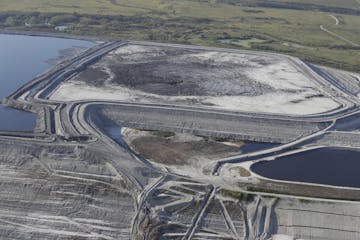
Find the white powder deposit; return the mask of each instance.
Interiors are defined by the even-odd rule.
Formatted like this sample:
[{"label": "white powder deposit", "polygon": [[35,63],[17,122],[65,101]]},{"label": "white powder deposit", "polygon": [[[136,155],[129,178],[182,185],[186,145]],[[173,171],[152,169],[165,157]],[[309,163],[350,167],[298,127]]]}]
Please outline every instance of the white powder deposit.
[{"label": "white powder deposit", "polygon": [[[63,101],[86,100],[106,100],[151,103],[203,106],[209,108],[223,109],[237,111],[270,113],[277,114],[298,115],[315,114],[330,111],[340,107],[339,103],[335,101],[317,85],[314,78],[319,76],[311,75],[308,71],[304,71],[305,66],[299,60],[281,55],[252,52],[234,52],[187,50],[175,50],[159,46],[128,45],[111,52],[97,63],[89,67],[104,72],[107,77],[99,86],[92,85],[77,76],[61,84],[50,97],[53,100]],[[141,68],[134,72],[134,76],[127,74],[126,76],[129,80],[143,78],[140,82],[144,82],[144,86],[169,88],[169,83],[163,80],[158,82],[158,78],[177,78],[179,83],[193,84],[197,89],[193,94],[172,94],[147,92],[147,87],[140,89],[138,85],[126,86],[120,82],[116,84],[116,71],[122,70],[122,66],[129,66],[140,63],[144,66],[148,63],[153,65],[148,69]],[[204,94],[196,95],[199,91]]]}]

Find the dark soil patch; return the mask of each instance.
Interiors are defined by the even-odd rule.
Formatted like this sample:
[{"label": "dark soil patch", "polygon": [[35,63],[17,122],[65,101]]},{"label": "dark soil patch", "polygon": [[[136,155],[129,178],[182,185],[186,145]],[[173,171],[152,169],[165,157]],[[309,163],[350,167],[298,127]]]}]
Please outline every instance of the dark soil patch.
[{"label": "dark soil patch", "polygon": [[196,159],[207,158],[211,160],[224,157],[233,155],[239,152],[239,148],[232,146],[228,146],[221,143],[209,141],[200,141],[178,142],[172,142],[171,140],[158,137],[147,136],[135,139],[131,143],[131,147],[137,152],[146,158],[159,163],[171,165],[182,165],[189,164]]}]

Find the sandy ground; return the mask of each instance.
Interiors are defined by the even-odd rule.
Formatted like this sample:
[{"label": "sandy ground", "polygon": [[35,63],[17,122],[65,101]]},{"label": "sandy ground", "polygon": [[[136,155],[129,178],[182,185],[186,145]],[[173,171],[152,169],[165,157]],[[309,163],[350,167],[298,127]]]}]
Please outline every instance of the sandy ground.
[{"label": "sandy ground", "polygon": [[145,93],[140,91],[124,88],[114,85],[113,86],[101,87],[90,86],[82,82],[76,82],[70,81],[63,84],[52,94],[51,99],[59,101],[94,100],[125,101],[141,103],[149,103],[178,102],[181,104],[188,102],[196,103],[193,105],[203,105],[214,108],[238,111],[258,112],[301,115],[304,114],[314,114],[324,112],[338,107],[337,103],[328,98],[319,96],[308,98],[307,93],[290,94],[292,93],[271,93],[258,96],[223,96],[215,97],[211,96],[207,97],[187,96],[163,96]]},{"label": "sandy ground", "polygon": [[272,238],[272,240],[292,240],[296,239],[294,237],[285,235],[277,234],[278,235],[273,235]]},{"label": "sandy ground", "polygon": [[322,93],[310,78],[302,73],[295,65],[282,56],[272,56],[257,54],[229,53],[210,51],[171,50],[167,48],[130,45],[112,52],[80,74],[59,86],[51,96],[52,100],[68,101],[79,100],[113,100],[137,102],[165,103],[204,106],[229,110],[299,115],[320,113],[334,109],[340,105]]},{"label": "sandy ground", "polygon": [[217,142],[213,140],[208,140],[203,137],[195,136],[190,134],[180,133],[172,133],[175,135],[166,137],[162,136],[157,136],[155,132],[126,128],[122,128],[122,133],[126,141],[133,150],[152,162],[162,167],[169,169],[174,172],[188,176],[198,176],[204,174],[204,167],[214,160],[235,155],[240,153],[240,149],[239,146],[243,143],[240,141],[234,142],[233,144],[229,144],[226,142]]}]

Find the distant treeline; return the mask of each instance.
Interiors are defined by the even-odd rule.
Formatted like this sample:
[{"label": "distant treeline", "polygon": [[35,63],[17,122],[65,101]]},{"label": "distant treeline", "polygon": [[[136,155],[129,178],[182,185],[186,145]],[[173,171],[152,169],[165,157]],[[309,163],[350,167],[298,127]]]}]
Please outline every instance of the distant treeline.
[{"label": "distant treeline", "polygon": [[54,13],[24,12],[0,12],[0,24],[9,26],[13,26],[24,25],[24,23],[35,25],[62,25],[71,23],[73,24],[96,25],[108,24],[113,21],[120,22],[132,21],[134,23],[138,22],[142,22],[145,20],[141,17],[128,17],[120,15],[113,16],[97,15],[92,15],[73,13]]},{"label": "distant treeline", "polygon": [[187,39],[190,36],[195,36],[199,35],[200,28],[212,24],[214,20],[203,18],[172,18],[168,19],[157,16],[141,16],[137,15],[133,16],[113,15],[82,14],[76,13],[50,13],[28,12],[0,12],[0,29],[9,30],[25,30],[45,32],[51,32],[60,31],[76,35],[86,35],[93,36],[102,35],[107,37],[120,36],[130,39],[135,39],[157,41],[183,43],[189,43]]},{"label": "distant treeline", "polygon": [[218,3],[222,3],[234,5],[240,5],[250,7],[276,8],[286,9],[303,10],[307,10],[327,12],[342,14],[356,15],[360,15],[360,9],[345,8],[333,6],[328,6],[308,3],[294,2],[267,1],[265,0],[250,0],[252,1],[246,0],[217,0]]},{"label": "distant treeline", "polygon": [[[144,16],[134,16],[112,15],[99,15],[89,14],[67,13],[51,13],[29,12],[0,12],[0,26],[6,27],[17,26],[24,26],[25,23],[29,25],[46,27],[53,26],[71,24],[92,25],[115,26],[121,28],[121,23],[127,23],[127,24],[142,26],[148,28],[153,25],[166,24],[172,25],[174,24],[193,23],[209,23],[213,21],[205,18],[176,18],[165,20],[161,18],[151,18]],[[129,25],[122,25],[125,27]]]}]

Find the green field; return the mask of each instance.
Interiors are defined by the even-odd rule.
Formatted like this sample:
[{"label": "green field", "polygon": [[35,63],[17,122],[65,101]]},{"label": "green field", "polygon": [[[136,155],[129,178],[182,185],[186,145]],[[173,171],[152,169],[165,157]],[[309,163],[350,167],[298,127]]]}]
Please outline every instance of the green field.
[{"label": "green field", "polygon": [[[75,1],[65,0],[1,0],[0,5],[0,27],[8,29],[47,31],[54,31],[54,25],[65,25],[69,27],[68,33],[89,35],[108,36],[125,39],[154,41],[249,49],[280,52],[285,53],[320,64],[360,72],[360,48],[353,46],[342,40],[320,30],[320,25],[324,25],[328,29],[360,45],[360,3],[356,0],[279,0],[275,1],[257,0],[195,0],[191,1],[169,0],[79,0]],[[340,21],[340,25],[336,26],[330,14],[336,16]],[[29,23],[32,27],[25,27],[25,23]]]}]

